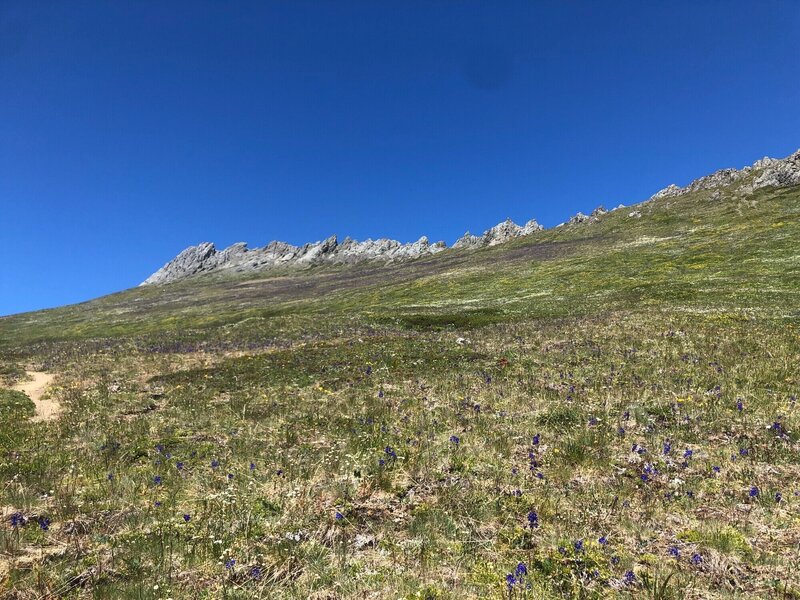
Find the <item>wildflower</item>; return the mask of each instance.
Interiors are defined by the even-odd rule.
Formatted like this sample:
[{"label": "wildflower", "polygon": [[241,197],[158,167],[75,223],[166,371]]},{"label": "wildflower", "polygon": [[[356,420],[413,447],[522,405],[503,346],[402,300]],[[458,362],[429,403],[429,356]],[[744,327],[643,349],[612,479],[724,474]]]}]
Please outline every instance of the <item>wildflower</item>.
[{"label": "wildflower", "polygon": [[541,472],[537,472],[535,476],[539,479],[544,479],[544,474]]},{"label": "wildflower", "polygon": [[162,502],[160,501],[155,501],[154,504],[155,507],[157,508],[161,506],[162,504]]},{"label": "wildflower", "polygon": [[701,564],[703,562],[703,558],[701,554],[697,553],[694,553],[691,558],[691,563],[696,566]]},{"label": "wildflower", "polygon": [[336,511],[335,514],[335,519],[338,521],[342,520],[344,517],[344,515],[338,511]]},{"label": "wildflower", "polygon": [[583,539],[580,539],[575,541],[573,545],[576,552],[582,552],[584,549],[584,543]]},{"label": "wildflower", "polygon": [[383,398],[384,396],[384,392],[382,388],[380,391],[379,389],[378,396],[379,398]]},{"label": "wildflower", "polygon": [[248,575],[249,573],[250,578],[254,580],[260,580],[262,577],[262,572],[260,567],[256,566],[255,566],[250,569]]},{"label": "wildflower", "polygon": [[282,469],[278,469],[276,472],[277,477],[278,476],[282,476],[284,472],[283,471]]},{"label": "wildflower", "polygon": [[680,553],[679,549],[677,546],[673,546],[669,548],[669,553],[672,557],[677,558],[679,557]]},{"label": "wildflower", "polygon": [[387,456],[394,460],[398,459],[397,458],[397,455],[395,451],[389,446],[387,446],[384,451]]},{"label": "wildflower", "polygon": [[114,474],[112,473],[108,473],[107,477],[108,481],[113,481],[114,479]]},{"label": "wildflower", "polygon": [[232,473],[228,473],[227,475],[227,479],[230,481],[234,479],[234,475]]},{"label": "wildflower", "polygon": [[776,492],[774,496],[775,501],[776,503],[780,503],[782,500],[782,495],[780,492]]},{"label": "wildflower", "polygon": [[691,458],[693,454],[693,450],[687,448],[684,453],[684,458]]},{"label": "wildflower", "polygon": [[39,526],[42,531],[47,531],[49,528],[50,523],[50,519],[48,517],[44,516],[40,516],[37,520]]},{"label": "wildflower", "polygon": [[588,422],[589,427],[590,426],[596,426],[599,422],[597,418],[592,416]]},{"label": "wildflower", "polygon": [[754,486],[752,487],[751,487],[749,491],[749,495],[752,499],[758,497],[760,492],[758,487]]},{"label": "wildflower", "polygon": [[458,446],[460,442],[460,438],[457,436],[453,435],[452,434],[448,440],[456,446]]},{"label": "wildflower", "polygon": [[508,589],[511,590],[517,582],[517,580],[514,574],[510,573],[508,574],[507,574],[505,579]]},{"label": "wildflower", "polygon": [[517,577],[522,577],[527,575],[528,573],[527,567],[526,567],[525,563],[521,562],[516,566],[515,573]]},{"label": "wildflower", "polygon": [[746,448],[741,448],[739,452],[740,456],[742,456],[743,457],[748,455],[749,454],[749,450]]},{"label": "wildflower", "polygon": [[177,470],[181,471],[184,467],[184,463],[179,461],[179,462],[176,463],[176,466]]},{"label": "wildflower", "polygon": [[255,463],[251,462],[249,466],[250,470],[253,471],[257,468],[256,467]]},{"label": "wildflower", "polygon": [[22,525],[24,525],[25,519],[24,515],[20,512],[14,512],[10,517],[10,523],[13,528],[17,528]]},{"label": "wildflower", "polygon": [[183,514],[183,519],[185,522],[189,522],[191,517],[189,514]]},{"label": "wildflower", "polygon": [[225,563],[225,568],[229,570],[231,570],[235,567],[236,560],[231,558],[232,559],[228,559]]},{"label": "wildflower", "polygon": [[634,572],[632,570],[628,570],[625,574],[623,578],[623,580],[626,585],[630,585],[634,583],[635,583],[636,579]]},{"label": "wildflower", "polygon": [[744,411],[743,410],[743,403],[741,399],[738,399],[736,405],[737,410],[740,412]]},{"label": "wildflower", "polygon": [[219,461],[216,459],[212,459],[211,464],[212,469],[217,469],[220,465]]},{"label": "wildflower", "polygon": [[153,477],[153,483],[156,485],[160,485],[162,482],[162,480],[161,476],[157,475]]},{"label": "wildflower", "polygon": [[537,446],[535,445],[539,445],[540,441],[540,434],[538,433],[534,435],[532,439],[532,445]]},{"label": "wildflower", "polygon": [[619,427],[617,431],[617,432],[620,437],[624,437],[626,432],[624,428],[623,427]]},{"label": "wildflower", "polygon": [[612,556],[610,560],[611,564],[615,566],[618,564],[619,564],[620,560],[619,556],[618,556],[614,555],[616,556]]},{"label": "wildflower", "polygon": [[528,513],[527,518],[528,522],[531,529],[535,528],[539,526],[539,518],[537,512],[534,510],[532,510]]},{"label": "wildflower", "polygon": [[164,449],[164,446],[161,444],[157,444],[155,448],[158,454],[159,453],[163,453]]},{"label": "wildflower", "polygon": [[721,469],[720,466],[714,465],[716,466],[712,466],[712,471],[715,473],[720,473]]},{"label": "wildflower", "polygon": [[606,546],[609,543],[606,536],[603,536],[598,539],[598,543],[602,546]]},{"label": "wildflower", "polygon": [[668,455],[669,454],[671,450],[671,445],[668,441],[664,443],[663,449],[663,453],[664,455]]}]

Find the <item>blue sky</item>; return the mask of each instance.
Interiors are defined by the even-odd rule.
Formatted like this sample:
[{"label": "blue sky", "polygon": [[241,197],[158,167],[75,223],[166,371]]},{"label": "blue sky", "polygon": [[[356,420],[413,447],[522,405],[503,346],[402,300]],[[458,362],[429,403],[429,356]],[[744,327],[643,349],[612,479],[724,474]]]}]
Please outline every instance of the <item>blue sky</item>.
[{"label": "blue sky", "polygon": [[550,227],[579,210],[640,201],[671,182],[682,184],[718,168],[748,164],[763,155],[786,156],[800,145],[800,1],[477,2],[468,0],[212,2],[37,2],[0,0],[0,315],[77,302],[136,285],[186,246],[209,240],[221,247],[242,240],[256,247],[276,238],[299,244],[332,235],[413,240],[424,234],[451,243],[467,229],[478,233],[508,216],[521,223],[533,217]]}]

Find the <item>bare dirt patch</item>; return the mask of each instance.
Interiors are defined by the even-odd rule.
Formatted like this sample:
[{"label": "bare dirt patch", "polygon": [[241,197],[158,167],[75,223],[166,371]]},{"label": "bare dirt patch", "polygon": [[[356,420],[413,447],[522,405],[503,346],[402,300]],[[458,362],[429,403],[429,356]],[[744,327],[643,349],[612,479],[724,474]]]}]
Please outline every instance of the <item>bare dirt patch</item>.
[{"label": "bare dirt patch", "polygon": [[60,410],[60,404],[57,399],[49,397],[45,397],[45,393],[55,377],[55,375],[42,372],[29,371],[27,374],[32,380],[21,382],[12,389],[25,393],[34,402],[36,413],[32,420],[35,422],[47,421],[55,418]]}]

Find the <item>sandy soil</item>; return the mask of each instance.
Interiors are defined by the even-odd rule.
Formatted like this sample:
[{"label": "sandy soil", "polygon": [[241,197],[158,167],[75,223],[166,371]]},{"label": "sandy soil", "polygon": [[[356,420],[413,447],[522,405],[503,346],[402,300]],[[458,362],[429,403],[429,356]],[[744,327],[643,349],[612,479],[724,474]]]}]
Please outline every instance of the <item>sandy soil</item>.
[{"label": "sandy soil", "polygon": [[36,414],[31,421],[47,421],[55,418],[60,410],[60,404],[57,399],[51,398],[43,398],[44,393],[55,377],[54,375],[42,372],[36,372],[30,371],[26,374],[33,379],[29,381],[21,382],[14,387],[15,390],[20,391],[29,396],[34,403],[36,408]]}]

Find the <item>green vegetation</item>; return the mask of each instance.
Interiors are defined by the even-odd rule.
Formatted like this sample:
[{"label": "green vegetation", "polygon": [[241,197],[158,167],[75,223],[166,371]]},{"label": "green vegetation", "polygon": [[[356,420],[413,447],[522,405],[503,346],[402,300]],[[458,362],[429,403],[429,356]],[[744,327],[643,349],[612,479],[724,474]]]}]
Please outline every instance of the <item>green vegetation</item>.
[{"label": "green vegetation", "polygon": [[641,220],[617,210],[595,224],[557,228],[483,251],[446,253],[406,265],[193,279],[160,288],[138,288],[75,306],[0,319],[0,365],[32,365],[58,374],[52,394],[63,407],[56,419],[32,424],[24,394],[0,394],[0,441],[4,520],[0,528],[0,576],[8,597],[125,598],[669,598],[800,597],[797,563],[800,497],[800,413],[798,409],[800,338],[800,188],[739,196],[731,189],[720,200],[705,192],[643,204]]}]

